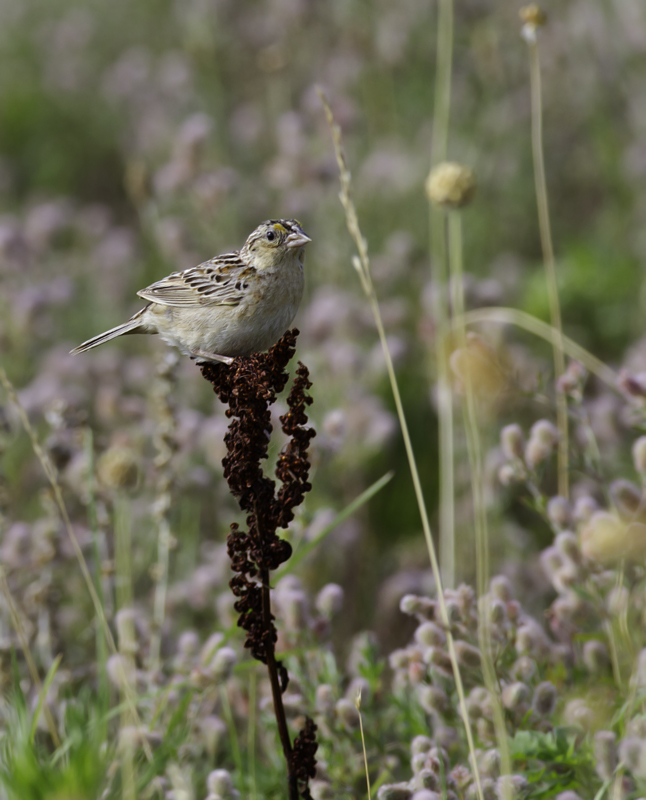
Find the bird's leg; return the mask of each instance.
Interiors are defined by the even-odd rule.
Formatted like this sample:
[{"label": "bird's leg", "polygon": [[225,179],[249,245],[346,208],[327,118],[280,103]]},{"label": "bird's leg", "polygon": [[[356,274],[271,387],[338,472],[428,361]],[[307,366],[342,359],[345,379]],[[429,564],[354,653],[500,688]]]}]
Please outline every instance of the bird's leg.
[{"label": "bird's leg", "polygon": [[223,356],[218,354],[208,353],[204,351],[200,350],[190,350],[191,355],[196,358],[203,359],[210,362],[218,362],[230,365],[232,364],[234,359],[230,357]]}]

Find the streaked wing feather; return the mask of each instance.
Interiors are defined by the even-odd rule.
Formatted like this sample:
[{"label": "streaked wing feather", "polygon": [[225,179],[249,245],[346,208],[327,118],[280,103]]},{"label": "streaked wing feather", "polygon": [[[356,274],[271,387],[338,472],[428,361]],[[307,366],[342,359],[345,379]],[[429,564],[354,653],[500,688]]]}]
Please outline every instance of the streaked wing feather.
[{"label": "streaked wing feather", "polygon": [[245,296],[249,278],[255,273],[255,269],[244,262],[237,253],[223,255],[192,268],[172,274],[137,293],[140,297],[162,305],[177,307],[219,305],[238,305]]}]

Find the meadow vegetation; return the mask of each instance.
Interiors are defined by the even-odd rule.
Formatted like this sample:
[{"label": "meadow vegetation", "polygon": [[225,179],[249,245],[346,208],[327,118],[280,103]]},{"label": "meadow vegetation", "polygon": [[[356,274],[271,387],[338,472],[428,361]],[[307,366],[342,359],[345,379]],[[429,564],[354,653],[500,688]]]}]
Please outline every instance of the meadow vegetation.
[{"label": "meadow vegetation", "polygon": [[[497,0],[374,0],[236,2],[232,0],[5,0],[0,6],[0,800],[215,800],[287,797],[286,768],[267,669],[251,657],[237,622],[226,536],[246,521],[225,479],[228,418],[197,366],[151,337],[128,337],[76,358],[68,350],[138,310],[136,291],[169,273],[239,246],[261,219],[297,217],[310,237],[296,357],[309,368],[309,483],[284,534],[294,554],[270,574],[277,654],[290,676],[282,701],[291,738],[315,721],[318,768],[308,790],[312,798],[637,800],[646,796],[646,246],[644,231],[646,9],[641,0],[546,2],[543,11]],[[266,476],[282,467],[287,391],[272,406]]]}]

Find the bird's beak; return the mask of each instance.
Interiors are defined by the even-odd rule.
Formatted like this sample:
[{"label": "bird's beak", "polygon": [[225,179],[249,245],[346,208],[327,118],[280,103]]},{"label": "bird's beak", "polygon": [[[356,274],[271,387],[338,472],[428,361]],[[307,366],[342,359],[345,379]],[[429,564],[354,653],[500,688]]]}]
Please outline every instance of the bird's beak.
[{"label": "bird's beak", "polygon": [[305,245],[310,242],[311,242],[311,238],[306,235],[302,230],[299,229],[289,234],[285,241],[285,245],[291,248],[300,247]]}]

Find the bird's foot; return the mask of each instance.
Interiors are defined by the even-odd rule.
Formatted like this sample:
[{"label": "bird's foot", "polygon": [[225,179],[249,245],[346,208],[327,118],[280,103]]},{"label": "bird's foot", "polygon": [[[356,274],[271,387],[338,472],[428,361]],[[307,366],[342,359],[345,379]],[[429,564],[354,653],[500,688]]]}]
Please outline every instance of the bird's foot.
[{"label": "bird's foot", "polygon": [[193,357],[202,361],[223,363],[229,365],[233,363],[234,358],[206,352],[201,350],[191,350],[192,357]]}]

